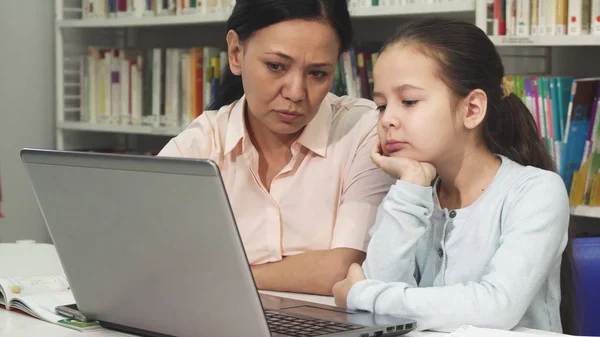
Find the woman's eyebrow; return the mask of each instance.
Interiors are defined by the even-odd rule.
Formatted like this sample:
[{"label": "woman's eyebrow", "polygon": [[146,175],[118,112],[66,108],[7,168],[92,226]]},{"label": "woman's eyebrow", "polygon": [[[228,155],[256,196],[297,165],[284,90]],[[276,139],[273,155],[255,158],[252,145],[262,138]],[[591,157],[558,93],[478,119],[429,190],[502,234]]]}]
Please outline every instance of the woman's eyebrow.
[{"label": "woman's eyebrow", "polygon": [[[294,58],[282,52],[267,52],[264,54],[270,55],[274,55],[283,58],[287,60],[292,61],[294,60]],[[311,67],[333,67],[333,64],[332,64],[328,62],[320,62],[316,63],[310,64]]]}]

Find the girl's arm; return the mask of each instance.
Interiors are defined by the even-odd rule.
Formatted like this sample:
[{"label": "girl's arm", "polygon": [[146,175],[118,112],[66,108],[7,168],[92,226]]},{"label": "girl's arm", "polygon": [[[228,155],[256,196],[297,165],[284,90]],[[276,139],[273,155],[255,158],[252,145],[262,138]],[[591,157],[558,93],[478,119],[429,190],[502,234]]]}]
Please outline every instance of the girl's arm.
[{"label": "girl's arm", "polygon": [[414,276],[417,267],[416,262],[416,247],[419,240],[426,232],[430,224],[429,218],[434,210],[433,191],[431,186],[422,186],[398,180],[391,188],[378,210],[375,225],[370,231],[371,237],[367,251],[367,256],[363,268],[367,278],[383,282],[389,282],[402,281],[411,286],[417,286],[418,281]]},{"label": "girl's arm", "polygon": [[[450,331],[467,324],[483,327],[506,329],[511,329],[517,325],[548,277],[550,269],[560,264],[562,254],[566,246],[569,214],[568,198],[563,181],[554,173],[544,172],[521,183],[515,197],[510,200],[510,204],[507,208],[509,214],[503,226],[498,249],[490,262],[489,271],[480,281],[441,287],[414,288],[414,283],[408,282],[387,283],[377,280],[366,280],[358,282],[351,288],[347,298],[348,307],[352,309],[360,309],[410,318],[417,321],[419,330],[433,330]],[[372,256],[369,263],[374,263],[376,258]],[[383,250],[379,253],[379,258],[383,258]],[[379,267],[384,266],[379,261]]]}]

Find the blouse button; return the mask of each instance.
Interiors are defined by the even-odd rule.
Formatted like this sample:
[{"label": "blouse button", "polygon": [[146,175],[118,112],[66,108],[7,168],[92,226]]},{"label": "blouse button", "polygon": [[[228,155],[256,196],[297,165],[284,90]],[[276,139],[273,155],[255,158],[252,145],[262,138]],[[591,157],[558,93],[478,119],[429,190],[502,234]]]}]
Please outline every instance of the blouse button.
[{"label": "blouse button", "polygon": [[456,211],[453,210],[449,212],[449,214],[450,218],[454,218],[456,215]]},{"label": "blouse button", "polygon": [[442,248],[439,248],[438,251],[438,255],[441,259],[442,258],[444,254]]}]

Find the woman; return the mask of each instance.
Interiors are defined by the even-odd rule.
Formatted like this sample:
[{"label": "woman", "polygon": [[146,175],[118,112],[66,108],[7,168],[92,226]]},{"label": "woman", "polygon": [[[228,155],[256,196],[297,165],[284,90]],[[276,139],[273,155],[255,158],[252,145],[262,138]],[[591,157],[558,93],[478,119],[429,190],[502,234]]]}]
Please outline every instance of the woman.
[{"label": "woman", "polygon": [[346,97],[337,97],[330,93],[338,56],[349,48],[353,33],[346,0],[243,0],[237,2],[228,23],[227,39],[229,66],[224,72],[217,100],[182,133],[170,141],[159,155],[164,156],[207,158],[214,160],[220,168],[258,289],[330,295],[333,284],[344,278],[350,265],[364,260],[368,230],[374,221],[376,209],[392,182],[391,178],[376,168],[370,158],[370,151],[375,143],[377,114],[371,101]]}]

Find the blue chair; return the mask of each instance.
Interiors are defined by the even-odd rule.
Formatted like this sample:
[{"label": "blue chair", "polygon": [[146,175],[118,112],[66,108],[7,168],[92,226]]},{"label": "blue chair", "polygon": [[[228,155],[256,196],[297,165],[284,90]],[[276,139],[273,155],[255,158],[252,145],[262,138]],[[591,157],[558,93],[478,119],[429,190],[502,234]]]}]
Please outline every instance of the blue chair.
[{"label": "blue chair", "polygon": [[573,239],[573,249],[574,261],[578,271],[578,279],[575,286],[578,300],[578,307],[583,310],[583,315],[579,314],[580,335],[587,336],[600,336],[600,237],[583,237]]}]

